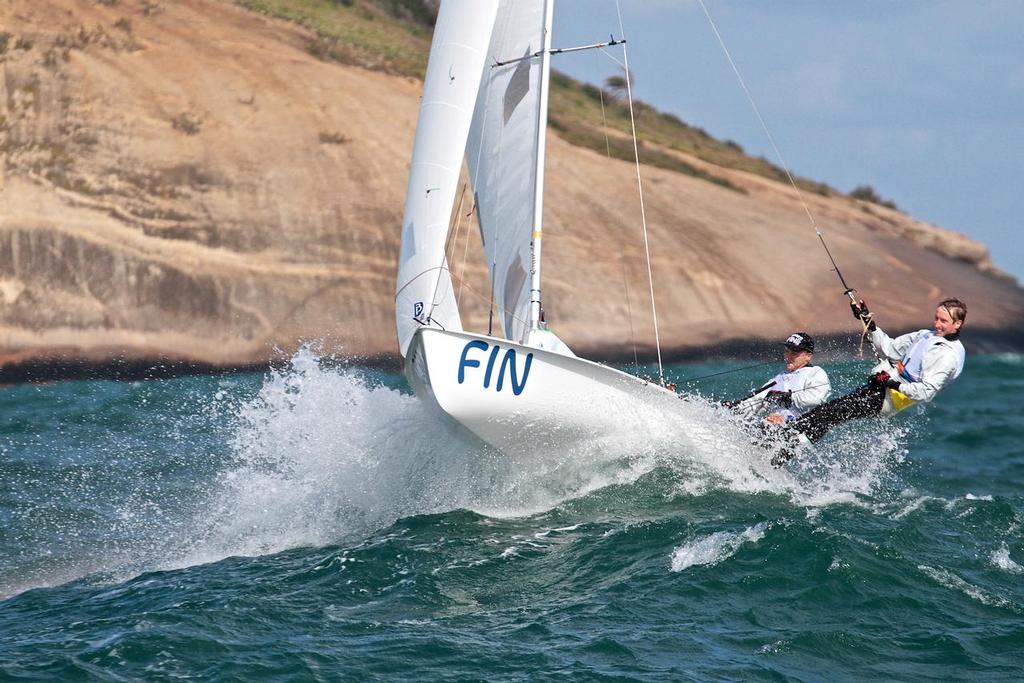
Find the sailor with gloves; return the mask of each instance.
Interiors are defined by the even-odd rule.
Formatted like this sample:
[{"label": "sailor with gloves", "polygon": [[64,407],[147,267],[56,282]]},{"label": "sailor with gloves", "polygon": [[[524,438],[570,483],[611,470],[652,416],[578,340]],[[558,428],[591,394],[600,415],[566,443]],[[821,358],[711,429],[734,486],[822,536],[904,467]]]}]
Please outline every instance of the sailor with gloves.
[{"label": "sailor with gloves", "polygon": [[778,374],[751,396],[740,401],[726,402],[728,406],[750,415],[767,413],[764,419],[767,423],[778,425],[795,420],[805,412],[823,403],[829,396],[831,389],[827,373],[821,368],[812,364],[814,341],[807,332],[794,332],[783,343],[783,357],[785,364],[785,371]]}]

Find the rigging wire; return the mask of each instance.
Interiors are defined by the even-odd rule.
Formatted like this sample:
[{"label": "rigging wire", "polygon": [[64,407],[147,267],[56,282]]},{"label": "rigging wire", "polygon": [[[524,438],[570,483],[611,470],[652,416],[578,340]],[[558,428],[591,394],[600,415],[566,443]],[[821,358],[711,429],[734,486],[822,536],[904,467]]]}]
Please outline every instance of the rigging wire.
[{"label": "rigging wire", "polygon": [[[461,299],[463,287],[463,282],[465,278],[466,264],[468,253],[468,247],[472,230],[470,226],[467,226],[464,242],[464,251],[460,268],[460,284],[456,300],[457,305],[461,304]],[[467,218],[471,217],[476,211],[476,204],[474,200],[474,203],[470,210],[466,215]]]},{"label": "rigging wire", "polygon": [[826,243],[823,235],[807,203],[803,194],[796,183],[757,105],[729,51],[724,40],[708,10],[704,0],[698,0],[704,14],[707,19],[718,42],[740,85],[784,172],[790,184],[793,188],[816,234],[844,288],[844,295],[849,297],[852,303],[856,303],[855,295],[856,290],[849,286],[842,274]]},{"label": "rigging wire", "polygon": [[455,224],[453,234],[449,229],[449,242],[445,249],[445,258],[450,265],[453,262],[461,229],[462,215],[462,210],[464,205],[465,193],[469,183],[464,183],[460,194],[458,207],[454,217]]},{"label": "rigging wire", "polygon": [[727,370],[693,378],[684,380],[679,380],[677,384],[688,384],[723,375],[750,369],[762,367],[768,365],[778,365],[778,360],[772,360],[742,367]]},{"label": "rigging wire", "polygon": [[620,28],[620,34],[623,39],[623,65],[627,90],[637,180],[647,268],[657,355],[659,379],[659,383],[664,387],[665,381],[660,342],[660,337],[655,300],[653,274],[651,260],[642,183],[641,178],[633,101],[631,90],[631,80],[628,65],[628,52],[625,42],[625,36],[619,0],[616,0],[616,7]]},{"label": "rigging wire", "polygon": [[[635,336],[631,307],[631,302],[629,292],[628,272],[625,256],[625,249],[620,251],[620,261],[622,266],[625,298],[627,306],[627,314],[630,330],[630,336],[634,360],[634,368],[639,368],[639,364]],[[611,160],[609,137],[604,98],[604,92],[603,88],[598,88],[600,99],[602,118],[602,128],[604,135],[606,146],[606,157]]]},{"label": "rigging wire", "polygon": [[506,316],[522,324],[527,324],[529,321],[518,316],[512,311],[507,310],[499,304],[495,303],[493,296],[488,296],[470,284],[466,284],[465,279],[450,272],[451,277],[460,284],[460,289],[464,286],[467,292],[481,301],[489,302],[492,308],[489,314],[493,317],[495,312],[493,307],[497,306],[497,314],[500,316]]},{"label": "rigging wire", "polygon": [[[446,235],[446,243],[441,255],[442,261],[441,265],[437,269],[438,273],[433,292],[430,307],[424,320],[428,323],[432,320],[433,311],[438,303],[437,297],[443,275],[445,272],[449,272],[449,281],[452,275],[449,264],[451,263],[448,254],[450,245],[453,250],[458,238],[459,228],[460,230],[462,208],[467,184],[464,183],[460,197],[459,208],[455,215],[450,219]],[[453,235],[452,226],[452,221],[455,222],[455,230]]]},{"label": "rigging wire", "polygon": [[610,150],[610,146],[604,99],[604,92],[603,88],[598,88],[600,99],[602,118],[602,130],[604,135],[606,146],[606,157],[611,160]]}]

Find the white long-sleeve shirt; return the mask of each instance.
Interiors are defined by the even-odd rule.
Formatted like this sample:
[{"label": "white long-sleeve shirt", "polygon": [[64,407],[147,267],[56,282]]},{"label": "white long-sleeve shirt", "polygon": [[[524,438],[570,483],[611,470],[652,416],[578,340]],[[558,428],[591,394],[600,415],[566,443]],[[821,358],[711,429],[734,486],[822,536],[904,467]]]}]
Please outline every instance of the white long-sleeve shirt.
[{"label": "white long-sleeve shirt", "polygon": [[901,369],[899,391],[912,400],[926,402],[932,400],[937,393],[960,374],[964,365],[965,352],[960,340],[950,340],[937,336],[930,330],[925,329],[903,335],[892,339],[879,327],[871,335],[872,344],[877,352],[895,364],[900,363]]},{"label": "white long-sleeve shirt", "polygon": [[760,393],[751,399],[752,409],[780,414],[787,420],[794,419],[814,407],[826,401],[831,391],[830,381],[826,372],[818,366],[807,365],[792,372],[781,372],[769,381],[774,382],[769,391],[791,392],[792,406],[787,408],[766,402],[769,392]]}]

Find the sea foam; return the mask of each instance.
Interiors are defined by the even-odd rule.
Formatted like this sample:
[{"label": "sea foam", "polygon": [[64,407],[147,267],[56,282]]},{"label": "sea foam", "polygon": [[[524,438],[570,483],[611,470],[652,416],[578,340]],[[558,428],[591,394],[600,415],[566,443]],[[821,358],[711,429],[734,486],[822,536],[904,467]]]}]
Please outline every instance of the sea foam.
[{"label": "sea foam", "polygon": [[888,433],[866,460],[862,448],[852,448],[853,458],[842,454],[848,442],[841,440],[825,449],[808,451],[786,469],[773,469],[767,452],[753,445],[750,437],[727,411],[699,399],[627,402],[613,411],[611,435],[562,449],[542,446],[509,455],[496,451],[442,420],[415,396],[370,381],[362,370],[324,368],[312,350],[303,348],[291,360],[289,367],[269,374],[256,397],[236,407],[231,421],[233,462],[210,487],[208,500],[183,560],[189,563],[228,556],[262,554],[299,546],[333,544],[366,535],[405,516],[467,509],[491,516],[520,516],[540,512],[612,484],[629,484],[656,467],[667,467],[678,477],[683,495],[721,488],[743,493],[772,492],[789,496],[798,506],[819,507],[837,503],[854,503],[880,482],[898,448],[899,438]]},{"label": "sea foam", "polygon": [[734,555],[743,544],[756,542],[762,539],[768,527],[768,523],[759,523],[740,532],[717,532],[678,547],[673,552],[671,558],[671,568],[675,573],[696,565],[706,565],[713,566]]},{"label": "sea foam", "polygon": [[[198,408],[229,450],[211,460],[187,441],[178,445],[175,456],[192,478],[187,486],[161,492],[159,481],[142,487],[144,495],[120,503],[121,550],[80,566],[82,572],[105,572],[117,580],[153,569],[171,569],[212,562],[234,555],[263,555],[298,547],[340,544],[360,540],[404,517],[466,509],[495,518],[534,515],[611,485],[630,485],[654,469],[666,470],[678,483],[675,496],[701,496],[718,491],[782,494],[811,512],[832,504],[854,504],[883,480],[900,440],[887,433],[884,445],[865,455],[853,435],[834,440],[825,448],[810,449],[785,468],[775,469],[769,464],[770,453],[753,444],[750,435],[727,410],[698,398],[625,401],[611,412],[607,435],[560,449],[541,444],[510,455],[495,450],[443,420],[416,396],[384,385],[365,369],[325,367],[314,351],[305,347],[282,369],[268,373],[254,396],[224,384]],[[688,550],[685,546],[674,554],[673,567],[715,562],[718,552],[732,553],[729,532]]]},{"label": "sea foam", "polygon": [[1009,548],[1005,542],[1000,547],[992,552],[990,556],[990,562],[995,566],[1002,570],[1012,574],[1020,574],[1024,573],[1024,568],[1019,564],[1009,557]]}]

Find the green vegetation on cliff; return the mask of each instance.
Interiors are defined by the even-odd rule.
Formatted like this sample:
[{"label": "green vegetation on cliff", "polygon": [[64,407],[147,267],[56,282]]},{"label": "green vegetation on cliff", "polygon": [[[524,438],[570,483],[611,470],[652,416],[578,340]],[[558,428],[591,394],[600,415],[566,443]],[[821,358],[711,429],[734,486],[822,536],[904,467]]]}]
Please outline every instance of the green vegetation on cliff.
[{"label": "green vegetation on cliff", "polygon": [[[421,79],[429,50],[433,13],[430,3],[420,0],[235,0],[236,4],[258,12],[292,21],[313,30],[315,34],[306,48],[318,58]],[[782,169],[762,158],[748,156],[736,142],[718,140],[702,129],[688,125],[673,114],[661,112],[644,102],[634,100],[640,162],[693,176],[738,191],[742,191],[727,179],[687,161],[679,152],[720,167],[745,171],[783,182],[788,182]],[[615,82],[619,77],[612,77],[604,90],[553,71],[549,119],[551,129],[569,143],[632,162],[633,154],[628,106]],[[799,178],[795,181],[805,190],[825,196],[833,192],[826,184]]]},{"label": "green vegetation on cliff", "polygon": [[898,206],[891,200],[885,199],[878,195],[872,186],[868,185],[860,185],[853,189],[848,195],[852,198],[873,203],[888,208],[895,210],[899,210]]},{"label": "green vegetation on cliff", "polygon": [[[422,78],[430,48],[431,28],[424,4],[416,0],[385,2],[350,0],[236,0],[235,4],[257,12],[291,21],[310,29],[316,34],[307,45],[309,52],[318,58],[415,78]],[[409,12],[408,7],[420,7],[421,13]]]}]

